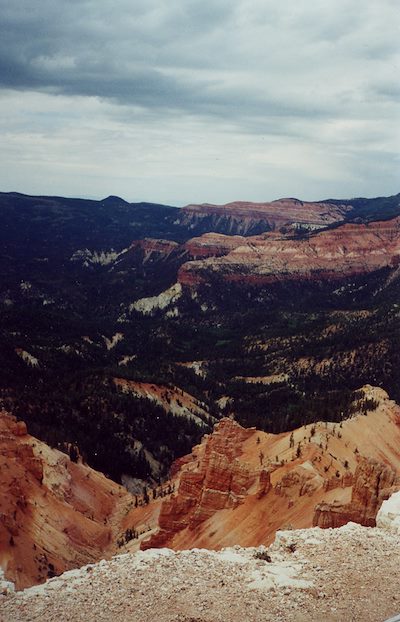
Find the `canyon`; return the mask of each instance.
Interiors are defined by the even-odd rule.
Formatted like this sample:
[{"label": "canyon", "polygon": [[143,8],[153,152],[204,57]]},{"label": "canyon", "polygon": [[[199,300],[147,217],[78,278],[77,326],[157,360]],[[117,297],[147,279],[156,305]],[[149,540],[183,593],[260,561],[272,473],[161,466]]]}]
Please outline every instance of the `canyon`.
[{"label": "canyon", "polygon": [[351,521],[368,526],[374,525],[376,514],[383,501],[400,488],[400,409],[382,390],[366,386],[364,390],[365,399],[377,399],[378,405],[374,411],[358,415],[339,424],[321,423],[308,425],[289,433],[277,435],[267,434],[254,429],[244,429],[231,419],[223,419],[192,453],[175,464],[177,493],[162,503],[156,532],[140,544],[143,549],[164,546],[177,549],[196,547],[215,548],[237,544],[243,546],[254,546],[260,543],[270,543],[276,531],[285,524],[297,528],[314,526],[324,527],[337,527]]},{"label": "canyon", "polygon": [[74,462],[63,452],[50,448],[27,433],[25,424],[3,412],[0,416],[1,467],[0,490],[0,561],[5,577],[20,589],[44,581],[50,577],[115,554],[165,547],[177,550],[192,548],[220,549],[227,546],[255,546],[271,544],[277,531],[282,528],[339,527],[350,521],[369,526],[375,525],[376,515],[384,500],[400,489],[400,408],[380,389],[367,386],[362,389],[364,400],[373,400],[377,407],[365,414],[360,413],[338,424],[322,422],[277,435],[242,427],[232,419],[223,418],[192,452],[173,463],[170,482],[162,494],[155,488],[147,497],[131,495],[127,490],[84,465],[76,453]]},{"label": "canyon", "polygon": [[[3,255],[4,285],[0,293],[2,330],[0,399],[4,409],[0,415],[0,565],[6,580],[22,589],[67,573],[121,553],[150,559],[152,547],[180,552],[199,547],[215,552],[228,547],[270,547],[280,530],[345,530],[350,522],[374,529],[382,504],[400,489],[399,333],[400,197],[371,200],[304,202],[291,198],[258,205],[240,201],[225,205],[190,205],[180,210],[166,206],[131,205],[115,197],[98,202],[0,195],[0,203],[7,232]],[[27,231],[22,213],[32,216],[33,226]]]},{"label": "canyon", "polygon": [[[399,196],[310,202],[292,198],[268,202],[235,201],[226,205],[189,205],[183,208],[127,202],[114,196],[97,201],[0,193],[2,223],[0,313],[2,326],[0,395],[5,408],[27,423],[36,436],[51,443],[76,442],[88,463],[119,481],[124,474],[145,479],[159,463],[164,477],[173,460],[188,451],[215,420],[232,412],[240,423],[276,433],[317,419],[338,420],[352,392],[367,382],[380,385],[400,402],[399,384],[395,371],[399,366],[397,336],[398,262]],[[143,391],[122,392],[114,383],[115,377],[147,385],[173,387],[202,403],[206,416],[180,417],[166,407],[164,419],[156,413],[157,399]],[[156,461],[131,460],[131,437]],[[245,379],[270,378],[264,383]],[[311,395],[310,409],[306,404],[306,395]],[[181,439],[177,448],[174,434]]]}]

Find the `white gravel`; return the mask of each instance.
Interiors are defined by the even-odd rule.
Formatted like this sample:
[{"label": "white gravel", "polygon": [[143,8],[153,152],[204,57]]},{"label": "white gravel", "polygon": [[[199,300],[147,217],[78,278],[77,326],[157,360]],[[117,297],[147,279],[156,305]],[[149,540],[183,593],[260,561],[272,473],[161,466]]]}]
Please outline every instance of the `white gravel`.
[{"label": "white gravel", "polygon": [[[400,535],[381,529],[364,528],[351,523],[337,530],[312,529],[278,532],[275,542],[268,550],[264,547],[246,549],[235,547],[217,552],[196,549],[176,553],[167,549],[126,554],[55,577],[43,585],[0,597],[0,622],[155,622],[380,622],[400,612]],[[257,558],[257,554],[269,557],[270,561]]]}]

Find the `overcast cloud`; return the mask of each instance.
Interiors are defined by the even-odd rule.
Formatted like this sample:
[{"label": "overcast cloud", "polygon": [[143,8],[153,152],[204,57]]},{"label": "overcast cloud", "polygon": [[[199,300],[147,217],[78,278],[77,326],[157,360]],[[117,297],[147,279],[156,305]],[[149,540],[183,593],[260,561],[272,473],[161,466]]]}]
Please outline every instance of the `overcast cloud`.
[{"label": "overcast cloud", "polygon": [[337,197],[389,195],[400,191],[399,167],[400,127],[399,99],[400,51],[399,41],[400,7],[398,0],[274,0],[47,0],[20,0],[15,4],[0,0],[0,127],[2,146],[0,158],[0,190],[101,198],[112,193],[130,200],[148,200],[180,205],[190,202],[224,202],[237,199],[268,200],[287,195],[310,199]]}]

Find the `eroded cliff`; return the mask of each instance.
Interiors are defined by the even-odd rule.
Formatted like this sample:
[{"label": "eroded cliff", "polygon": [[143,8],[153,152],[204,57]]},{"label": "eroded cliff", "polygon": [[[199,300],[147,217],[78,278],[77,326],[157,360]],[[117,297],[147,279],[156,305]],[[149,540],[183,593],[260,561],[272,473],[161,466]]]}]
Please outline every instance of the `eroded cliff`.
[{"label": "eroded cliff", "polygon": [[50,448],[28,434],[25,424],[16,420],[4,412],[0,412],[0,567],[8,578],[20,588],[41,582],[50,576],[111,555],[116,551],[116,540],[122,518],[132,498],[127,491],[99,473],[84,465],[72,462],[66,454]]},{"label": "eroded cliff", "polygon": [[217,425],[213,434],[206,436],[190,455],[180,462],[176,480],[176,494],[162,503],[157,526],[150,538],[142,543],[142,548],[168,546],[177,549],[196,547],[218,548],[235,544],[246,546],[270,542],[276,530],[288,525],[298,528],[309,527],[314,523],[323,526],[339,526],[351,520],[368,525],[374,524],[376,514],[382,502],[398,486],[400,470],[400,410],[380,388],[364,387],[365,399],[376,399],[378,407],[366,415],[360,414],[340,424],[320,423],[305,426],[292,432],[276,435],[260,432],[254,429],[245,430],[231,419],[224,419]]},{"label": "eroded cliff", "polygon": [[238,246],[223,257],[186,262],[181,266],[178,279],[182,284],[193,285],[208,281],[210,274],[222,280],[262,285],[284,280],[303,279],[338,279],[371,272],[384,268],[398,268],[400,261],[400,217],[388,221],[365,224],[348,224],[304,237],[289,237],[284,235],[264,234],[247,238]]}]

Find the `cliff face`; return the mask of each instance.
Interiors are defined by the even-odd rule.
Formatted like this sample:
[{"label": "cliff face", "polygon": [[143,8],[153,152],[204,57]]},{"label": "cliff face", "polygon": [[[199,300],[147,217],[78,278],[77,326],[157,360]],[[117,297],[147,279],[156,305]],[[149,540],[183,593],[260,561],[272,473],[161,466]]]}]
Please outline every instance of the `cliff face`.
[{"label": "cliff face", "polygon": [[45,445],[27,434],[26,425],[1,411],[0,416],[0,567],[8,578],[20,588],[41,582],[50,576],[111,555],[116,549],[116,535],[119,529],[119,515],[131,500],[130,495],[118,485],[84,465],[72,463],[66,455]]},{"label": "cliff face", "polygon": [[309,527],[313,524],[323,527],[339,526],[351,521],[373,526],[380,505],[400,483],[400,418],[399,409],[382,390],[364,387],[365,396],[379,401],[377,409],[367,415],[359,415],[341,424],[313,424],[294,431],[278,435],[267,434],[253,429],[245,430],[232,420],[224,419],[217,425],[213,434],[205,437],[189,456],[179,462],[176,478],[176,494],[162,503],[157,526],[150,538],[141,544],[141,548],[168,546],[177,549],[195,547],[218,548],[235,544],[246,546],[270,542],[276,530],[289,524],[296,528]]},{"label": "cliff face", "polygon": [[[196,448],[190,458],[182,469],[177,496],[163,503],[160,511],[159,522],[160,531],[147,542],[143,544],[141,548],[149,548],[162,546],[167,542],[171,534],[186,528],[192,529],[210,517],[217,511],[227,508],[234,508],[242,501],[248,492],[257,482],[260,476],[247,465],[239,461],[237,457],[241,452],[241,443],[254,434],[254,430],[246,430],[234,422],[228,419],[223,419],[216,427],[214,433],[210,436],[206,435],[203,446],[197,454]],[[260,486],[264,490],[266,486],[264,478]]]},{"label": "cliff face", "polygon": [[112,270],[137,270],[147,275],[154,273],[158,277],[166,272],[177,271],[182,264],[189,261],[223,256],[242,244],[246,241],[242,236],[224,235],[217,233],[206,233],[199,237],[193,237],[185,243],[179,243],[169,240],[147,238],[133,241],[129,248],[120,253],[113,264]]},{"label": "cliff face", "polygon": [[169,240],[145,238],[145,239],[133,241],[130,247],[125,253],[126,257],[134,258],[139,262],[144,264],[150,262],[164,261],[170,257],[175,255],[179,248],[179,244],[173,241]]},{"label": "cliff face", "polygon": [[400,489],[400,473],[383,462],[369,458],[361,458],[355,472],[351,498],[351,502],[347,504],[336,503],[332,504],[320,504],[316,506],[312,525],[324,528],[334,528],[339,527],[351,521],[366,526],[375,526],[377,513],[383,501],[387,499],[395,492]]},{"label": "cliff face", "polygon": [[309,228],[320,228],[336,222],[340,222],[344,219],[345,215],[351,208],[345,204],[337,205],[321,202],[317,203],[303,202],[296,199],[287,198],[271,202],[261,203],[255,203],[243,201],[237,201],[223,205],[203,204],[198,205],[192,204],[181,209],[176,220],[177,225],[189,228],[195,232],[213,231],[233,235],[250,235],[269,230],[274,231],[286,226],[295,225],[302,225]]},{"label": "cliff face", "polygon": [[195,260],[211,257],[218,257],[223,256],[242,245],[246,242],[246,238],[239,235],[225,235],[217,233],[207,233],[199,237],[192,238],[185,243],[184,247],[187,253],[187,258]]},{"label": "cliff face", "polygon": [[397,268],[400,262],[400,217],[388,221],[371,223],[367,225],[348,224],[304,238],[291,239],[282,235],[266,234],[250,237],[223,257],[185,263],[180,269],[178,278],[181,283],[191,285],[206,281],[210,273],[218,276],[221,280],[254,283],[261,285],[283,280],[298,279],[322,279],[333,278],[337,279],[370,272],[383,268]]}]

